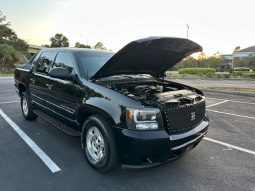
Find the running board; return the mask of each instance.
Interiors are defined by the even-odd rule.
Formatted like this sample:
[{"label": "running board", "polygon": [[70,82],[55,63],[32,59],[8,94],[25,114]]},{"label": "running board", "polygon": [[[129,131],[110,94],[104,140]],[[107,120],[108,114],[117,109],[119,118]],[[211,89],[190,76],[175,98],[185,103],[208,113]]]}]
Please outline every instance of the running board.
[{"label": "running board", "polygon": [[61,121],[52,117],[49,115],[38,109],[35,109],[33,110],[35,114],[39,116],[48,122],[55,126],[59,129],[63,131],[65,133],[71,136],[81,136],[81,133],[80,132],[76,130],[71,127],[68,126]]}]

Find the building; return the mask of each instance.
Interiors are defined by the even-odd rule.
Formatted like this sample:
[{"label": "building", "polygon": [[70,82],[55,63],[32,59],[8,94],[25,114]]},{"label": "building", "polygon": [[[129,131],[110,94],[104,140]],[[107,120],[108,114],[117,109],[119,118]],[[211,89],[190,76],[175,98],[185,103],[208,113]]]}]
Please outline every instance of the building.
[{"label": "building", "polygon": [[28,49],[28,53],[30,53],[32,55],[36,53],[38,51],[46,47],[34,45],[29,44],[28,47],[29,45]]},{"label": "building", "polygon": [[223,54],[225,55],[221,55],[221,58],[224,62],[225,68],[233,68],[233,55],[231,54]]},{"label": "building", "polygon": [[243,49],[237,51],[233,53],[233,62],[234,64],[238,62],[239,61],[244,58],[249,57],[255,56],[255,46],[253,46]]}]

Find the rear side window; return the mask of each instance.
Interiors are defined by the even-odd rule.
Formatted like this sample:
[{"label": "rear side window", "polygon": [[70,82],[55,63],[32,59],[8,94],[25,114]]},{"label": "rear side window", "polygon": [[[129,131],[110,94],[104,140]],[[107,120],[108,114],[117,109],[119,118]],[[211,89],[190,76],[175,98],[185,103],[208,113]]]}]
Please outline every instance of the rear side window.
[{"label": "rear side window", "polygon": [[54,52],[47,51],[45,52],[43,52],[40,56],[36,65],[36,72],[39,73],[43,74],[48,75],[49,72],[51,68],[54,54],[52,53]]},{"label": "rear side window", "polygon": [[59,52],[57,55],[57,56],[54,63],[54,67],[60,67],[68,69],[69,73],[72,73],[73,69],[73,63],[71,58],[68,53],[64,52]]}]

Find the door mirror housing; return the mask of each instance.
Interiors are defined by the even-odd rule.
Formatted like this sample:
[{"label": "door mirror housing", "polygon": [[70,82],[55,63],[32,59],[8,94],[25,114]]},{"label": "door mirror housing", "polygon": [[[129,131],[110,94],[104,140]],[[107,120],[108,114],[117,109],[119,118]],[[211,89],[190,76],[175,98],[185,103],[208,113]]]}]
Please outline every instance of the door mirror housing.
[{"label": "door mirror housing", "polygon": [[72,80],[74,76],[73,74],[70,74],[69,70],[65,68],[57,67],[52,69],[51,69],[49,73],[49,76],[55,78],[57,78],[65,80]]}]

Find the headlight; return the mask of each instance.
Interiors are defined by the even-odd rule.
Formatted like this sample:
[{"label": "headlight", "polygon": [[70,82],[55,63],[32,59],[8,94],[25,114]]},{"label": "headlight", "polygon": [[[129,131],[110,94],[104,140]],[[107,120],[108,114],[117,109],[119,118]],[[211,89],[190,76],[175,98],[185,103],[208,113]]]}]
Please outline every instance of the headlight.
[{"label": "headlight", "polygon": [[160,126],[162,121],[161,116],[160,110],[156,108],[143,108],[139,109],[127,108],[126,117],[127,125],[129,129],[144,130],[154,130],[159,129]]}]

